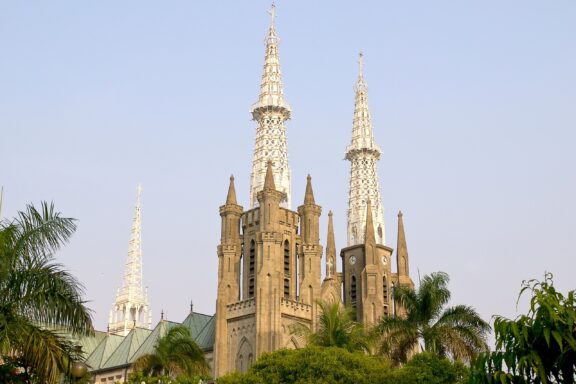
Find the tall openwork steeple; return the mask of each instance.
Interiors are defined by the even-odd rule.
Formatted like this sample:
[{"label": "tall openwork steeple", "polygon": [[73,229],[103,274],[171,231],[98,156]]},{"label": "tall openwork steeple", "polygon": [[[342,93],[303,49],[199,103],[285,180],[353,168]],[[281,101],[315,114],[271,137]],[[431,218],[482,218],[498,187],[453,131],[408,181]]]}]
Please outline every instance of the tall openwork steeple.
[{"label": "tall openwork steeple", "polygon": [[365,236],[365,229],[367,205],[368,200],[372,202],[373,222],[376,243],[385,244],[383,209],[381,200],[377,169],[377,165],[381,152],[379,146],[375,143],[368,104],[367,87],[363,71],[363,53],[359,54],[359,74],[355,89],[356,95],[351,144],[346,149],[345,158],[351,162],[348,215],[347,238],[349,246],[363,243]]},{"label": "tall openwork steeple", "polygon": [[117,291],[116,298],[113,308],[110,313],[108,329],[111,334],[127,335],[131,329],[137,327],[150,328],[151,324],[151,312],[149,309],[147,293],[143,286],[142,277],[141,223],[141,194],[142,190],[141,185],[138,185],[137,192],[137,198],[129,245],[128,257],[126,262],[123,283],[122,287]]},{"label": "tall openwork steeple", "polygon": [[286,199],[281,205],[286,208],[290,208],[291,200],[291,173],[288,163],[288,155],[286,133],[284,122],[290,118],[291,114],[290,106],[284,99],[278,48],[279,41],[275,27],[275,6],[273,3],[270,12],[271,21],[267,36],[265,40],[266,46],[265,60],[258,102],[253,105],[251,111],[254,121],[258,122],[252,166],[250,190],[250,209],[258,205],[257,195],[263,188],[268,160],[272,162],[273,173],[277,190],[286,194]]}]

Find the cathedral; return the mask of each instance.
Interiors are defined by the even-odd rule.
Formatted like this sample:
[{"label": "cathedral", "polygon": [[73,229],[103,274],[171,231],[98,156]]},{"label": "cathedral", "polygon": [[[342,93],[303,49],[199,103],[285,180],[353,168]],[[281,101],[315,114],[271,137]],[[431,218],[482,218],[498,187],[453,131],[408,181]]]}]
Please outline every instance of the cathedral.
[{"label": "cathedral", "polygon": [[[349,196],[347,214],[347,246],[340,250],[341,273],[336,270],[338,261],[334,233],[332,211],[328,212],[328,228],[325,248],[320,238],[320,221],[322,210],[314,195],[312,178],[308,174],[305,191],[296,210],[292,210],[291,171],[289,165],[285,122],[291,118],[291,109],[284,97],[279,54],[279,42],[275,25],[275,8],[272,4],[270,25],[265,40],[265,57],[259,97],[251,110],[253,120],[257,125],[250,180],[249,208],[238,205],[233,175],[230,180],[225,202],[219,209],[221,220],[220,243],[217,247],[218,279],[215,316],[194,312],[191,306],[189,315],[180,324],[188,327],[195,340],[204,351],[215,378],[234,371],[244,372],[263,353],[285,348],[302,348],[307,342],[292,330],[297,326],[316,330],[320,301],[342,303],[355,311],[357,321],[369,325],[374,324],[383,316],[392,316],[401,312],[392,299],[394,287],[400,284],[412,286],[402,213],[398,213],[397,252],[385,244],[384,214],[376,165],[382,153],[374,138],[363,68],[363,55],[359,56],[359,73],[355,88],[355,99],[351,141],[345,150],[345,159],[350,161]],[[140,244],[141,207],[139,186],[123,286],[118,291],[109,319],[108,330],[81,341],[94,382],[104,383],[126,381],[132,365],[137,358],[152,351],[156,342],[169,329],[178,324],[162,319],[152,330],[147,294],[142,284],[142,262]],[[395,257],[396,270],[391,269]]]},{"label": "cathedral", "polygon": [[[302,203],[293,211],[291,207],[291,172],[289,167],[285,121],[291,118],[291,109],[284,97],[279,55],[278,38],[275,26],[274,4],[271,10],[271,21],[266,38],[265,58],[259,98],[252,108],[252,117],[257,125],[250,183],[250,206],[246,209],[237,203],[234,180],[231,176],[225,204],[220,207],[221,225],[221,240],[218,246],[218,285],[215,321],[216,325],[213,363],[214,377],[235,371],[245,371],[262,353],[284,348],[302,348],[306,343],[292,332],[296,325],[316,329],[318,314],[317,301],[341,302],[355,310],[357,320],[365,324],[375,324],[380,317],[392,315],[395,311],[392,296],[394,284],[414,285],[409,275],[409,263],[401,212],[398,216],[397,271],[392,273],[393,249],[385,245],[383,210],[378,179],[377,164],[381,152],[374,138],[367,97],[367,85],[364,78],[362,53],[359,59],[359,74],[355,88],[356,93],[351,143],[346,149],[345,158],[350,161],[350,174],[347,237],[347,247],[341,250],[342,273],[337,272],[332,213],[328,212],[328,233],[325,253],[319,236],[322,207],[317,204],[313,191],[312,177],[308,176]],[[322,264],[326,269],[322,280]]]}]

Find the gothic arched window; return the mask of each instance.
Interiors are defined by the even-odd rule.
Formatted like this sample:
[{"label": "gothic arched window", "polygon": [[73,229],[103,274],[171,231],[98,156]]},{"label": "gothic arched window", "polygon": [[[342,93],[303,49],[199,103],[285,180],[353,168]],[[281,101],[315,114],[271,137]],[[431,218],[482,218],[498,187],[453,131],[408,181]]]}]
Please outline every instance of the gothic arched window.
[{"label": "gothic arched window", "polygon": [[351,287],[350,294],[352,307],[356,308],[357,292],[356,277],[354,276],[352,276],[351,281]]},{"label": "gothic arched window", "polygon": [[388,303],[388,289],[386,277],[384,275],[383,280],[383,301],[384,303]]},{"label": "gothic arched window", "polygon": [[250,244],[249,257],[249,279],[248,296],[249,298],[254,297],[254,283],[255,277],[254,279],[255,265],[255,243],[253,239]]},{"label": "gothic arched window", "polygon": [[284,284],[284,297],[289,299],[290,295],[290,276],[291,278],[290,269],[290,248],[288,240],[285,240],[284,245],[284,277],[285,275]]}]

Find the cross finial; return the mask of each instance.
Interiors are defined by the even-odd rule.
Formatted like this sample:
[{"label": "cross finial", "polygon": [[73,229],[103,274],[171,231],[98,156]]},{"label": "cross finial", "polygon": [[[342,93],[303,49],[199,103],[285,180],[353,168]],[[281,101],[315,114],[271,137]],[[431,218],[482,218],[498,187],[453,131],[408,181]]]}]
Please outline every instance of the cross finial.
[{"label": "cross finial", "polygon": [[276,13],[275,8],[275,4],[273,0],[272,2],[270,11],[267,12],[269,13],[271,20],[271,26],[274,26],[275,24]]},{"label": "cross finial", "polygon": [[327,272],[327,276],[328,278],[332,277],[332,272],[333,262],[331,258],[329,258],[327,262],[328,269]]},{"label": "cross finial", "polygon": [[359,63],[359,72],[360,76],[363,76],[363,69],[364,63],[363,56],[364,56],[362,51],[360,51],[359,54],[358,65]]}]

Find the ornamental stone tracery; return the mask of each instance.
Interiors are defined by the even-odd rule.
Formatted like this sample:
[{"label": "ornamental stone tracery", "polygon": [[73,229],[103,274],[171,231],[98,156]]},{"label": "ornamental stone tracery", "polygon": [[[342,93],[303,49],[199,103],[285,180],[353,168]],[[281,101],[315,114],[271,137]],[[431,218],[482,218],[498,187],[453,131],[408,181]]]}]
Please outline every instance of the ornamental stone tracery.
[{"label": "ornamental stone tracery", "polygon": [[371,118],[368,105],[367,86],[363,76],[363,56],[361,53],[359,61],[360,67],[359,76],[355,88],[356,93],[352,137],[351,143],[346,149],[345,158],[351,162],[349,188],[347,239],[348,246],[364,243],[367,199],[372,203],[374,230],[377,243],[385,245],[385,229],[377,169],[377,165],[381,152],[379,147],[375,142],[373,134]]},{"label": "ornamental stone tracery", "polygon": [[283,123],[291,117],[291,108],[284,99],[278,50],[278,42],[274,22],[274,15],[271,14],[272,20],[266,39],[266,49],[265,60],[258,102],[253,105],[252,112],[253,120],[258,123],[252,165],[250,189],[250,208],[258,207],[257,195],[263,188],[268,160],[272,162],[273,175],[276,189],[286,194],[285,200],[281,203],[282,207],[290,209],[291,203],[291,173],[288,162],[288,154],[285,124]]}]

